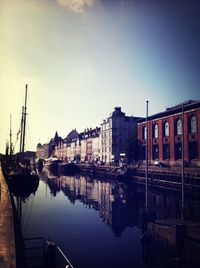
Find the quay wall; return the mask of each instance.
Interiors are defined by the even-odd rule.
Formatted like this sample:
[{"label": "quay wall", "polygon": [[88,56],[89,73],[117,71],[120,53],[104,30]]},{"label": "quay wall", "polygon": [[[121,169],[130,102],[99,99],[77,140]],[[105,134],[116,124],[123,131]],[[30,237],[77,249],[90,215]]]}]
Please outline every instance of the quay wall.
[{"label": "quay wall", "polygon": [[[129,167],[125,168],[126,172],[122,171],[121,173],[119,167],[111,166],[99,166],[86,164],[80,164],[79,167],[82,173],[89,175],[93,175],[102,176],[106,177],[123,179],[124,178],[131,180],[136,183],[141,184],[145,184],[146,174],[145,168]],[[162,187],[174,190],[181,190],[181,183],[182,177],[180,169],[171,169],[171,170],[163,168],[150,168],[148,175],[148,182],[151,186],[156,187]],[[184,174],[184,186],[186,191],[196,192],[200,193],[200,169],[196,170],[192,169],[187,169]]]},{"label": "quay wall", "polygon": [[11,201],[9,192],[7,184],[4,177],[0,165],[0,268],[16,268],[16,264],[15,243],[14,228],[13,219],[13,214]]},{"label": "quay wall", "polygon": [[[169,220],[162,220],[148,223],[147,228],[149,234],[151,234],[153,241],[157,246],[161,247],[165,250],[173,252],[174,256],[178,257],[180,262],[179,265],[182,264],[181,268],[182,267],[195,267],[193,268],[199,267],[200,263],[200,223],[191,221],[183,221],[179,219],[173,219]],[[178,236],[178,228],[181,224],[184,228],[184,234]],[[180,227],[179,230],[180,232]]]},{"label": "quay wall", "polygon": [[84,164],[80,164],[78,165],[82,173],[88,175],[94,175],[113,178],[120,178],[120,175],[122,175],[121,169],[113,166],[106,166],[108,165],[101,166]]}]

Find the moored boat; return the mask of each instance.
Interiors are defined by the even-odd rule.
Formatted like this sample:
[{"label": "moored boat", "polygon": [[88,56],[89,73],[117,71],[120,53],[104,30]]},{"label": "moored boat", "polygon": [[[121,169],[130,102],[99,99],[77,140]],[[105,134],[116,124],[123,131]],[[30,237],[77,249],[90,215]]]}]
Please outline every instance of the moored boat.
[{"label": "moored boat", "polygon": [[61,163],[58,165],[58,169],[60,173],[68,175],[75,175],[75,174],[80,172],[80,170],[79,166],[74,163]]},{"label": "moored boat", "polygon": [[63,162],[55,157],[51,157],[45,160],[44,161],[44,169],[46,169],[52,172],[58,172],[58,164]]},{"label": "moored boat", "polygon": [[[10,147],[7,143],[6,148],[6,155],[4,161],[2,161],[2,170],[6,179],[9,180],[18,180],[22,181],[31,180],[39,180],[39,179],[36,173],[35,166],[31,164],[31,163],[30,159],[25,159],[25,146],[26,126],[27,104],[27,91],[28,85],[26,85],[25,90],[25,104],[22,108],[22,115],[19,133],[20,133],[20,152],[14,156],[13,153],[14,149],[12,143],[11,136],[12,138],[11,121],[11,116],[10,119]],[[10,149],[10,154],[8,154],[8,153]]]}]

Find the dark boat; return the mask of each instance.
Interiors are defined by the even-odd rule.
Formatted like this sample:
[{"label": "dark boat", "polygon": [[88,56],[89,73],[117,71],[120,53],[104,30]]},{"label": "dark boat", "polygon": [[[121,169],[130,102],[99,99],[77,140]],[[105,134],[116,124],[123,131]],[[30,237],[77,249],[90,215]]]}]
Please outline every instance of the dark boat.
[{"label": "dark boat", "polygon": [[[24,158],[25,153],[24,152],[25,146],[26,126],[27,104],[27,91],[28,85],[26,85],[25,90],[25,104],[22,108],[22,115],[19,133],[20,133],[20,151],[17,158],[13,155],[13,151],[11,137],[12,137],[11,124],[11,118],[10,121],[10,146],[7,145],[6,150],[6,155],[4,160],[2,163],[2,170],[6,179],[9,181],[11,180],[18,181],[25,183],[26,181],[30,183],[30,180],[39,180],[39,178],[36,173],[35,167],[31,166],[30,162],[31,161]],[[10,150],[10,154],[8,154],[9,148]]]},{"label": "dark boat", "polygon": [[36,175],[28,175],[28,176],[24,174],[25,175],[17,175],[7,176],[7,181],[11,194],[12,194],[17,197],[21,197],[23,201],[24,200],[31,195],[31,194],[36,192],[39,184],[38,176]]},{"label": "dark boat", "polygon": [[45,160],[44,163],[44,169],[46,169],[52,172],[58,172],[58,165],[63,162],[55,157],[51,157],[51,158]]},{"label": "dark boat", "polygon": [[43,170],[44,164],[44,160],[40,158],[36,161],[36,167],[39,172],[41,172]]},{"label": "dark boat", "polygon": [[79,166],[75,165],[77,164],[71,163],[60,163],[58,168],[60,173],[67,175],[70,175],[71,176],[76,174],[80,172],[80,170]]}]

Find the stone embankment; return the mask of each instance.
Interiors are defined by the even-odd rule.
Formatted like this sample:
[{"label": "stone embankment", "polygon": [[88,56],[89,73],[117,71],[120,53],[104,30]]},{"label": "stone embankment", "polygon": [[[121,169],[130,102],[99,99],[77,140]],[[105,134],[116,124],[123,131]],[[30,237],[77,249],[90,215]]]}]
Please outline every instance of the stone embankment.
[{"label": "stone embankment", "polygon": [[4,177],[0,165],[0,268],[16,268],[15,243],[14,228],[13,219],[13,214],[11,201],[9,192],[7,184]]},{"label": "stone embankment", "polygon": [[124,178],[127,177],[127,168],[120,168],[115,166],[103,165],[98,165],[84,164],[80,164],[78,165],[80,169],[83,174],[92,175],[96,175],[102,177],[106,177],[116,179]]},{"label": "stone embankment", "polygon": [[[90,175],[104,176],[104,177],[120,179],[126,178],[136,183],[145,184],[146,174],[145,166],[139,166],[141,167],[133,166],[129,166],[125,168],[121,168],[114,166],[103,165],[79,164],[79,167],[82,173]],[[181,190],[181,186],[182,178],[181,168],[159,168],[151,166],[150,165],[148,175],[148,182],[151,186],[156,187],[165,188],[175,190]],[[186,168],[184,171],[184,186],[186,191],[190,191],[200,193],[200,168]]]},{"label": "stone embankment", "polygon": [[[181,168],[163,168],[151,167],[149,168],[148,177],[148,182],[150,186],[156,187],[165,188],[173,190],[181,190],[182,180],[182,175]],[[184,170],[184,190],[190,192],[196,193],[200,193],[200,169],[198,168],[188,168]],[[145,184],[146,176],[146,171],[144,167],[139,167],[141,168],[132,168],[130,172],[133,181],[137,183]]]},{"label": "stone embankment", "polygon": [[200,223],[198,222],[184,220],[178,219],[167,219],[165,220],[159,220],[152,222],[148,223],[147,229],[149,234],[152,236],[152,241],[163,250],[167,251],[170,250],[170,251],[174,250],[174,261],[176,260],[176,267],[200,267]]}]

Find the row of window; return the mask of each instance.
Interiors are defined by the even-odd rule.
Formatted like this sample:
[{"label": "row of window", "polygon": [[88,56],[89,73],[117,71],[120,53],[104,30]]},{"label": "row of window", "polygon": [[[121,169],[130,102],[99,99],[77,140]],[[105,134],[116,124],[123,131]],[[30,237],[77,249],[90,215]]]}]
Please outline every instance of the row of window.
[{"label": "row of window", "polygon": [[[190,160],[197,159],[198,159],[198,146],[196,141],[194,141],[188,143],[188,157]],[[174,152],[175,160],[181,159],[182,157],[182,144],[180,143],[176,143],[174,147]],[[170,153],[172,149],[170,146],[170,144],[163,144],[163,160],[170,160]],[[155,160],[159,160],[159,146],[157,145],[153,145],[152,148],[152,159]],[[143,146],[142,159],[145,160],[146,158],[146,150],[145,146]]]},{"label": "row of window", "polygon": [[[189,133],[193,133],[191,134],[197,133],[197,117],[193,115],[189,119],[188,126],[189,130],[188,128]],[[182,135],[182,121],[180,118],[175,121],[175,135]],[[165,121],[163,125],[163,136],[165,137],[169,137],[170,133],[170,125],[168,121]],[[153,138],[158,138],[159,132],[158,124],[154,124],[152,134],[153,132]],[[146,126],[143,127],[142,138],[145,139],[146,139],[147,135],[147,130]]]},{"label": "row of window", "polygon": [[109,147],[108,148],[106,147],[101,149],[103,154],[105,152],[106,153],[107,152],[111,152],[112,150],[111,149],[113,148]]}]

